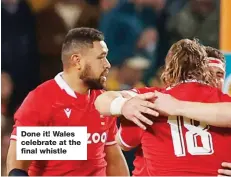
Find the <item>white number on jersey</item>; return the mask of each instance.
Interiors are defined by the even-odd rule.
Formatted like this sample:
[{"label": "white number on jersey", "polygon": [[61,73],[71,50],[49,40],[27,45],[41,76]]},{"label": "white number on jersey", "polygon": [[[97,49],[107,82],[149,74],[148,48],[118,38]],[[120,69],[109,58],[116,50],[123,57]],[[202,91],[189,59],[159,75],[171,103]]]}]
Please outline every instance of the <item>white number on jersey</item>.
[{"label": "white number on jersey", "polygon": [[90,134],[92,133],[87,133],[88,137],[88,141],[87,142],[88,144],[97,143],[102,142],[100,143],[105,143],[107,138],[107,133],[105,132],[101,133],[103,134],[96,133]]},{"label": "white number on jersey", "polygon": [[[185,142],[186,142],[188,154],[189,153],[192,155],[209,155],[214,153],[213,146],[212,137],[210,133],[208,132],[209,126],[204,123],[199,122],[199,125],[195,125],[195,121],[191,119],[185,118],[181,116],[169,116],[168,118],[168,122],[170,125],[172,138],[174,149],[175,155],[178,157],[187,155],[186,154]],[[184,126],[187,130],[187,131],[184,137],[182,131],[182,130],[182,120],[183,122]],[[197,137],[201,137],[202,146],[197,145]]]}]

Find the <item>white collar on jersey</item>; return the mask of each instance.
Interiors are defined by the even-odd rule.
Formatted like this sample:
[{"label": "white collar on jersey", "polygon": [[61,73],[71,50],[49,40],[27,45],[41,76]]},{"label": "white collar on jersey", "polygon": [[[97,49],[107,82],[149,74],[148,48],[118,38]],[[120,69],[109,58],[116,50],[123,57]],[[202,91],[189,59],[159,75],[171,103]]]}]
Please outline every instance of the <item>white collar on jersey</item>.
[{"label": "white collar on jersey", "polygon": [[198,83],[207,85],[209,85],[205,83],[205,82],[194,79],[190,79],[188,80],[182,81],[172,86],[167,87],[166,90],[169,90],[180,84],[185,83]]},{"label": "white collar on jersey", "polygon": [[[59,87],[63,90],[65,90],[66,93],[71,96],[75,98],[77,98],[77,97],[73,89],[71,89],[71,88],[65,81],[62,77],[63,72],[61,72],[57,74],[54,79]],[[89,97],[91,92],[89,88],[88,95]]]},{"label": "white collar on jersey", "polygon": [[55,78],[54,79],[59,87],[63,90],[65,90],[67,94],[75,98],[77,98],[76,94],[75,93],[64,80],[62,77],[63,72],[59,73],[55,76]]}]

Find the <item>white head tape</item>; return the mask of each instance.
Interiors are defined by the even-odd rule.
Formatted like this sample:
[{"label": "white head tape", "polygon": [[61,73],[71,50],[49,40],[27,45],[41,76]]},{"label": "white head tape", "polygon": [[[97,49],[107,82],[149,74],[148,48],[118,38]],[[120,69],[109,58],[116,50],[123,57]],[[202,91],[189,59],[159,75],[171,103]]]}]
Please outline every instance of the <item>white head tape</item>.
[{"label": "white head tape", "polygon": [[220,60],[216,58],[210,57],[208,57],[209,65],[209,66],[214,67],[212,66],[217,67],[223,70],[224,71],[225,71],[225,67],[224,63]]}]

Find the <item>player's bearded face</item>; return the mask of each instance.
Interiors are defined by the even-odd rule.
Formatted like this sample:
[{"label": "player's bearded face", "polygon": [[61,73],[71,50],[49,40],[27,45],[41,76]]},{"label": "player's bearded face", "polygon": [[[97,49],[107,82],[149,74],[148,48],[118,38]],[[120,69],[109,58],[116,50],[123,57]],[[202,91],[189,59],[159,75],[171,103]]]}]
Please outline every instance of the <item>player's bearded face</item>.
[{"label": "player's bearded face", "polygon": [[[82,79],[87,86],[91,89],[99,90],[100,89],[104,89],[106,85],[106,77],[108,73],[108,69],[106,69],[99,75],[97,77],[95,73],[94,75],[93,68],[88,64],[86,64],[86,65],[81,75],[80,74],[80,79]],[[97,69],[99,68],[94,68]]]}]

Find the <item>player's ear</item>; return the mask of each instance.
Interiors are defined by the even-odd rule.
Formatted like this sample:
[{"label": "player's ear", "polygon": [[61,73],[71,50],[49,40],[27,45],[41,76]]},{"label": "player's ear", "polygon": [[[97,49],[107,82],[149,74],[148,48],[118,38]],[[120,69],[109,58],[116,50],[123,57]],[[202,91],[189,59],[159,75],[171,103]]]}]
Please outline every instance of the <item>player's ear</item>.
[{"label": "player's ear", "polygon": [[79,70],[81,70],[82,66],[81,68],[81,54],[79,53],[74,53],[76,54],[72,54],[70,58],[71,65],[72,65],[78,69]]}]

